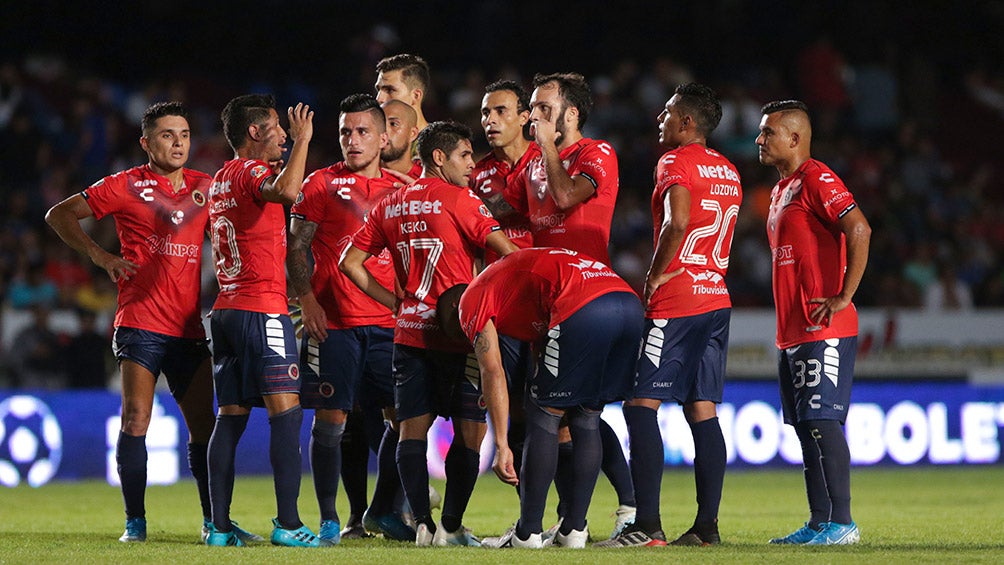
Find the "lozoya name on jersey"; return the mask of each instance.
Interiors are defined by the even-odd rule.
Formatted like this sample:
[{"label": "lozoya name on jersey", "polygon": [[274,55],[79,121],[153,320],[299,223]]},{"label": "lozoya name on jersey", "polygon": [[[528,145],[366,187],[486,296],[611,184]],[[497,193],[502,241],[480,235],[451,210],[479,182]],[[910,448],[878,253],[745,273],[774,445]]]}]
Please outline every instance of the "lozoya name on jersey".
[{"label": "lozoya name on jersey", "polygon": [[438,200],[432,201],[412,200],[386,206],[384,217],[389,218],[404,216],[412,216],[432,214],[442,214],[442,202]]}]

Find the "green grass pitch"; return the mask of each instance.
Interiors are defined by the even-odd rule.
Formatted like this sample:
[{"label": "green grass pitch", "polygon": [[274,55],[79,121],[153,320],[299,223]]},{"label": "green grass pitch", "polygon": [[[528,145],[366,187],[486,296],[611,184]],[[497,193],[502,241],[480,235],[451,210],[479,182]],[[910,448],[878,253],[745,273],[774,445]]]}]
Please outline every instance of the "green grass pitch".
[{"label": "green grass pitch", "polygon": [[[148,541],[143,544],[118,543],[124,522],[119,489],[97,481],[53,483],[36,490],[26,487],[0,490],[0,563],[61,563],[67,565],[94,563],[377,563],[385,565],[467,563],[546,563],[550,565],[597,563],[799,563],[1002,563],[1004,557],[1004,473],[999,465],[974,468],[908,468],[854,469],[852,476],[853,513],[863,535],[859,546],[817,548],[768,546],[766,540],[797,528],[808,517],[800,472],[796,469],[776,471],[729,471],[720,515],[721,547],[681,548],[494,550],[475,548],[421,548],[381,539],[349,540],[334,548],[319,550],[276,548],[266,543],[244,548],[209,548],[199,544],[200,517],[194,483],[187,481],[168,487],[149,487],[147,495]],[[479,536],[502,533],[519,516],[515,492],[488,474],[480,478],[464,522]],[[238,477],[232,515],[243,527],[267,537],[275,510],[270,477]],[[688,469],[666,473],[662,500],[663,524],[670,538],[688,529],[695,511],[692,474]],[[594,540],[608,536],[616,503],[612,489],[601,475],[588,518]],[[304,476],[299,503],[303,520],[316,531],[318,518],[310,476]],[[553,491],[544,525],[553,521]],[[339,511],[343,519],[348,515],[341,495]],[[442,481],[433,482],[442,493]]]}]

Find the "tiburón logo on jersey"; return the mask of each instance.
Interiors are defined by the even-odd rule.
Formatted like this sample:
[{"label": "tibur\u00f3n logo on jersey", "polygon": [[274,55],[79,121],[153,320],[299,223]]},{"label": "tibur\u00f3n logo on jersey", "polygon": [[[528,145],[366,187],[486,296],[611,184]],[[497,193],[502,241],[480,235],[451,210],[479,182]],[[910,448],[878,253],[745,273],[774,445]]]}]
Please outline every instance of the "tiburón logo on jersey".
[{"label": "tibur\u00f3n logo on jersey", "polygon": [[707,271],[695,272],[689,270],[685,271],[691,276],[693,283],[691,287],[694,295],[723,295],[728,294],[728,290],[724,283],[724,279],[720,273],[713,271]]}]

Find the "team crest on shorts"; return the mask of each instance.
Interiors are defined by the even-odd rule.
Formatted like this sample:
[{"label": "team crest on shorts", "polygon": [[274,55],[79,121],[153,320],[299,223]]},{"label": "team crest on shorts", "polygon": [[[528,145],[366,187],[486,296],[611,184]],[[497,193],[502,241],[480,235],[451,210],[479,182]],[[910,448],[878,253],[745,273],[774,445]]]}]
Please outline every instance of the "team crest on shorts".
[{"label": "team crest on shorts", "polygon": [[479,396],[478,401],[477,401],[479,409],[484,410],[487,408],[487,404],[485,400],[483,395]]},{"label": "team crest on shorts", "polygon": [[290,364],[288,371],[288,375],[291,379],[296,380],[299,378],[299,369],[297,364]]},{"label": "team crest on shorts", "polygon": [[319,389],[319,393],[321,397],[327,398],[331,398],[334,394],[334,386],[330,383],[325,382],[320,384]]},{"label": "team crest on shorts", "polygon": [[192,200],[197,206],[202,207],[206,204],[206,197],[201,191],[197,190],[193,190],[191,194]]}]

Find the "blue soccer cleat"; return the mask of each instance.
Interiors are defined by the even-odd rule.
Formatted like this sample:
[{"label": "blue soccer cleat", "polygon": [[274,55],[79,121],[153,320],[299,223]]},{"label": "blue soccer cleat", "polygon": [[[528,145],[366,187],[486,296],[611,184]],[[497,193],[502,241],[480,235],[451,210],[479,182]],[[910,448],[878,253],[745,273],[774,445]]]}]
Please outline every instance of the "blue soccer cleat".
[{"label": "blue soccer cleat", "polygon": [[215,525],[210,521],[204,522],[203,530],[205,533],[204,543],[208,546],[219,547],[243,547],[245,544],[236,533],[236,527],[228,532],[221,532],[216,529]]},{"label": "blue soccer cleat", "polygon": [[146,535],[147,527],[145,518],[127,518],[126,525],[124,533],[120,536],[119,541],[124,543],[135,542],[146,542],[147,533]]},{"label": "blue soccer cleat", "polygon": [[364,513],[363,522],[367,530],[383,532],[385,538],[400,541],[415,541],[416,537],[416,530],[405,523],[399,515],[393,513],[377,516],[371,515],[368,511]]},{"label": "blue soccer cleat", "polygon": [[263,537],[254,533],[247,531],[240,527],[236,521],[231,521],[231,528],[238,538],[245,543],[260,542],[265,541]]},{"label": "blue soccer cleat", "polygon": [[445,527],[440,523],[432,539],[432,545],[437,547],[456,546],[460,546],[481,547],[481,540],[472,534],[472,531],[462,525],[456,532],[447,532]]},{"label": "blue soccer cleat", "polygon": [[805,544],[812,540],[821,530],[825,528],[826,523],[821,523],[819,529],[812,529],[807,521],[803,526],[794,532],[786,536],[778,538],[774,538],[769,541],[770,544]]},{"label": "blue soccer cleat", "polygon": [[849,524],[841,524],[833,522],[826,523],[822,529],[809,541],[804,545],[849,545],[858,543],[860,540],[860,531],[853,521]]},{"label": "blue soccer cleat", "polygon": [[[240,528],[237,522],[231,520],[231,530],[237,537],[239,539],[246,544],[248,543],[263,542],[264,538],[261,536]],[[201,532],[201,539],[204,544],[212,530],[210,527],[212,524],[211,520],[205,519],[204,520]]]},{"label": "blue soccer cleat", "polygon": [[273,521],[274,528],[271,535],[271,544],[280,546],[313,548],[324,547],[331,547],[335,545],[327,540],[321,539],[310,530],[307,526],[303,525],[295,529],[286,529],[281,527],[276,517]]},{"label": "blue soccer cleat", "polygon": [[341,539],[341,527],[339,522],[334,520],[321,520],[320,527],[318,533],[318,537],[329,542],[333,545],[339,544]]}]

